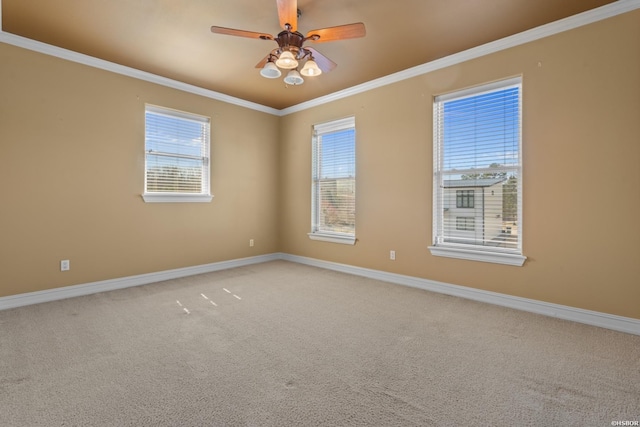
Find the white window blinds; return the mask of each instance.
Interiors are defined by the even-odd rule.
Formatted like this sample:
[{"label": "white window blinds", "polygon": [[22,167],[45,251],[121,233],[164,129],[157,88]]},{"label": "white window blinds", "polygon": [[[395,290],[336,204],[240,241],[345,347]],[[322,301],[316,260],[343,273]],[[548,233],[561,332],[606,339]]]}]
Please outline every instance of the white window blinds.
[{"label": "white window blinds", "polygon": [[500,253],[521,254],[521,191],[521,80],[518,78],[435,97],[434,109],[434,246]]},{"label": "white window blinds", "polygon": [[312,169],[312,230],[310,237],[321,234],[330,235],[337,238],[345,237],[349,243],[353,243],[355,234],[355,194],[356,189],[355,174],[355,119],[352,117],[314,126],[312,144],[313,148]]},{"label": "white window blinds", "polygon": [[145,149],[146,153],[145,172],[145,194],[166,194],[209,195],[209,162],[210,122],[209,118],[193,114],[147,105],[145,119]]}]

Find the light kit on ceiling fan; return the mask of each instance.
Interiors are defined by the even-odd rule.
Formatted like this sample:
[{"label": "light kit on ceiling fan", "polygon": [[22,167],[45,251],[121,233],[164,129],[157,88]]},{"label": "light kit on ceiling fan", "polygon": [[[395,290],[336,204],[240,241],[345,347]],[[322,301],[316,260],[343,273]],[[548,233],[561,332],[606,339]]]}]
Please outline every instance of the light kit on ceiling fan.
[{"label": "light kit on ceiling fan", "polygon": [[280,55],[276,61],[276,65],[280,68],[287,69],[294,69],[298,66],[298,62],[293,54],[289,51],[283,51]]},{"label": "light kit on ceiling fan", "polygon": [[[297,0],[276,0],[280,25],[284,30],[274,37],[268,34],[227,28],[216,26],[211,27],[212,33],[276,41],[278,46],[257,64],[255,68],[260,68],[260,75],[266,78],[273,79],[280,77],[282,73],[280,69],[289,70],[283,81],[288,85],[300,85],[305,82],[301,75],[309,78],[332,70],[338,65],[313,48],[304,46],[307,41],[317,43],[362,37],[366,34],[364,23],[356,23],[314,30],[308,32],[306,36],[297,31],[297,21],[301,14],[297,6]],[[302,69],[298,73],[298,66],[304,62]]]},{"label": "light kit on ceiling fan", "polygon": [[286,77],[284,78],[284,82],[289,85],[294,85],[292,86],[300,85],[304,83],[304,79],[300,76],[300,74],[297,70],[293,69],[288,72]]},{"label": "light kit on ceiling fan", "polygon": [[280,77],[282,73],[281,72],[276,65],[270,58],[265,65],[260,71],[260,73],[263,77],[267,78],[272,79]]},{"label": "light kit on ceiling fan", "polygon": [[314,58],[310,58],[305,64],[301,70],[300,73],[305,76],[316,76],[322,74],[322,70],[318,67],[317,63],[312,59]]}]

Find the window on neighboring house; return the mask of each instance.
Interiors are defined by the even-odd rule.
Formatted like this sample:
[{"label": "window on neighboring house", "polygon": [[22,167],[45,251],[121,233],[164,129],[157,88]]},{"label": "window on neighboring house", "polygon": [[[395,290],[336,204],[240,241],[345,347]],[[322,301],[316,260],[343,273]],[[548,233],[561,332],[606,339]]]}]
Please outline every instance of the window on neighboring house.
[{"label": "window on neighboring house", "polygon": [[355,202],[356,192],[355,169],[355,118],[351,117],[313,126],[312,148],[312,222],[311,231],[308,236],[312,239],[349,244],[355,244]]},{"label": "window on neighboring house", "polygon": [[475,218],[471,217],[456,217],[456,229],[462,231],[474,231],[475,229]]},{"label": "window on neighboring house", "polygon": [[474,208],[474,190],[456,190],[456,208]]},{"label": "window on neighboring house", "polygon": [[203,116],[155,106],[147,105],[145,109],[145,187],[143,197],[146,202],[207,202],[211,200],[210,189],[209,157],[210,147],[210,119]]},{"label": "window on neighboring house", "polygon": [[[433,244],[430,249],[433,255],[515,265],[522,265],[526,258],[522,253],[522,200],[521,101],[521,77],[438,96],[434,99],[434,147]],[[475,218],[464,218],[456,215],[456,209],[474,208]]]}]

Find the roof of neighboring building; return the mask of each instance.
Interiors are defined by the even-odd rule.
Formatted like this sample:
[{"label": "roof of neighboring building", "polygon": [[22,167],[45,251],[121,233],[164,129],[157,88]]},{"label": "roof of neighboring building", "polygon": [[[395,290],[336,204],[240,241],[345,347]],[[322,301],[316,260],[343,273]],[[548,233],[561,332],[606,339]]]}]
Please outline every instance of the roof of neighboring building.
[{"label": "roof of neighboring building", "polygon": [[444,188],[450,188],[473,187],[487,187],[495,185],[508,179],[505,177],[500,177],[498,178],[476,179],[444,180]]}]

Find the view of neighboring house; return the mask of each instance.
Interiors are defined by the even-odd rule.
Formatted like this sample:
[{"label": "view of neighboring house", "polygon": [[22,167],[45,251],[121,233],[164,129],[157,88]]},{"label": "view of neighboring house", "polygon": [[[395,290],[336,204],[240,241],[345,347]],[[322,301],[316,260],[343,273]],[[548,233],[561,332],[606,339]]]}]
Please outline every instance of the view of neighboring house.
[{"label": "view of neighboring house", "polygon": [[504,220],[503,215],[503,185],[507,180],[506,176],[496,178],[444,180],[445,187],[443,204],[444,212],[444,223],[446,240],[453,243],[473,243],[481,245],[492,244],[496,245],[503,241]]}]

